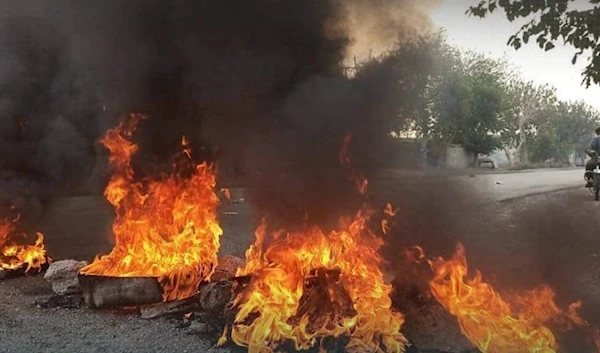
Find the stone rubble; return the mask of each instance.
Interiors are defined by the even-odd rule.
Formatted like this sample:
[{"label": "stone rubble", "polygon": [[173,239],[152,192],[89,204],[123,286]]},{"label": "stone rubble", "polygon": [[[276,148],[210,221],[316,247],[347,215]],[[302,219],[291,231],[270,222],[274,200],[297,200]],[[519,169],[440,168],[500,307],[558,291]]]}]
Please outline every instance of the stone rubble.
[{"label": "stone rubble", "polygon": [[78,276],[80,269],[89,264],[87,261],[79,261],[68,259],[70,260],[62,260],[51,263],[43,278],[52,284],[52,288],[55,293],[59,295],[66,295],[80,292],[80,289],[78,280]]}]

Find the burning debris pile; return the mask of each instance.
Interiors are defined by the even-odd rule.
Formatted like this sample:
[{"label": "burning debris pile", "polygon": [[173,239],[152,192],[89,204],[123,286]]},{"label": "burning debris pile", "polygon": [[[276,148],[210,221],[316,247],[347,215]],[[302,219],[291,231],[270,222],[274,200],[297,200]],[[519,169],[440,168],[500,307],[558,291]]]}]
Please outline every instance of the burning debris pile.
[{"label": "burning debris pile", "polygon": [[[46,277],[57,293],[74,298],[73,302],[55,299],[59,305],[79,306],[82,294],[93,308],[135,306],[145,319],[174,315],[201,325],[221,345],[232,342],[254,353],[301,350],[402,353],[410,345],[401,328],[411,319],[392,304],[392,286],[384,276],[384,261],[379,252],[397,211],[387,204],[381,217],[367,198],[367,179],[356,171],[344,169],[353,162],[348,154],[350,139],[344,140],[340,164],[335,161],[344,132],[356,131],[362,172],[369,177],[381,166],[376,164],[391,126],[400,124],[398,115],[417,114],[391,103],[403,98],[397,89],[402,83],[383,72],[373,77],[349,77],[339,64],[370,52],[374,43],[381,53],[432,28],[424,7],[436,6],[437,0],[380,0],[220,1],[172,2],[164,1],[88,2],[58,1],[51,4],[39,1],[33,13],[57,15],[35,31],[41,38],[22,53],[21,41],[6,37],[14,53],[11,62],[28,64],[23,70],[7,70],[2,87],[17,87],[14,82],[28,82],[11,97],[6,116],[32,115],[30,128],[18,121],[3,138],[10,142],[7,155],[29,145],[37,157],[31,159],[27,149],[17,155],[10,168],[40,170],[51,185],[79,185],[83,175],[70,180],[70,171],[91,169],[93,144],[110,118],[124,111],[139,111],[153,116],[145,136],[135,143],[133,137],[144,115],[130,114],[100,140],[108,150],[112,173],[104,194],[117,213],[112,228],[115,242],[112,251],[88,264],[76,261],[59,263]],[[460,331],[483,353],[552,353],[558,349],[555,324],[580,326],[594,333],[575,312],[577,305],[561,311],[548,287],[526,294],[501,296],[478,275],[468,282],[465,252],[462,246],[453,258],[429,260],[431,271],[418,281],[428,281],[427,290],[440,309],[455,317]],[[253,202],[265,219],[255,231],[255,240],[243,260],[219,261],[221,227],[217,218],[216,171],[210,157],[196,164],[190,147],[201,139],[209,140],[202,147],[218,146],[222,160],[235,159],[236,168],[246,169]],[[0,220],[0,276],[10,271],[37,272],[48,263],[41,233],[35,245],[19,245],[20,232],[15,222]],[[134,158],[147,149],[170,162],[166,168],[146,174],[136,169]],[[183,137],[175,158],[163,142],[190,130],[195,134]],[[64,31],[69,46],[45,40]],[[71,100],[76,101],[66,113],[62,109]],[[152,169],[147,159],[141,169]],[[35,38],[23,29],[23,38]],[[27,29],[27,21],[14,20]]]},{"label": "burning debris pile", "polygon": [[43,270],[51,259],[46,256],[46,251],[43,242],[44,238],[42,233],[37,233],[37,239],[33,245],[21,245],[19,240],[26,240],[26,234],[19,229],[18,223],[19,217],[11,221],[6,219],[0,219],[0,278],[4,278],[19,273],[37,273]]},{"label": "burning debris pile", "polygon": [[[466,280],[468,270],[465,249],[460,243],[456,252],[450,260],[439,258],[428,261],[435,275],[430,282],[431,292],[437,301],[451,314],[457,318],[461,330],[467,337],[481,352],[498,353],[508,353],[533,352],[552,353],[557,352],[558,345],[554,334],[550,328],[550,324],[558,324],[569,330],[573,325],[587,328],[588,324],[575,312],[582,303],[572,303],[567,310],[561,310],[554,301],[555,294],[551,288],[543,286],[525,293],[513,293],[507,296],[507,300],[503,299],[488,283],[484,282],[481,273],[477,272],[472,280]],[[596,331],[591,331],[595,344],[599,344]]]},{"label": "burning debris pile", "polygon": [[[116,128],[109,130],[102,142],[110,151],[110,160],[114,173],[105,191],[106,198],[118,211],[113,227],[115,247],[111,253],[100,257],[81,270],[79,281],[89,304],[97,307],[108,306],[104,298],[95,298],[93,292],[115,292],[128,298],[119,306],[148,304],[162,299],[168,303],[142,308],[142,315],[149,318],[195,309],[215,312],[215,317],[222,316],[227,312],[234,313],[229,328],[219,342],[224,344],[229,336],[236,344],[248,346],[251,352],[263,352],[271,347],[292,343],[297,350],[309,349],[318,344],[323,347],[328,338],[348,338],[346,349],[352,352],[382,349],[387,352],[402,352],[407,343],[400,331],[403,315],[393,311],[390,295],[391,285],[385,282],[380,266],[383,261],[378,251],[383,244],[383,238],[370,229],[374,211],[366,205],[352,217],[340,220],[338,228],[329,232],[308,223],[297,229],[268,232],[266,222],[256,229],[256,243],[246,252],[246,264],[240,263],[234,278],[232,269],[220,272],[216,266],[221,230],[216,219],[215,177],[208,164],[191,165],[189,145],[183,140],[183,158],[174,164],[176,171],[157,180],[137,180],[131,164],[131,157],[138,150],[131,138],[142,115],[131,115]],[[366,194],[366,178],[355,177],[359,194]],[[215,270],[222,277],[219,282],[204,284]],[[350,163],[345,150],[350,140],[346,139],[341,163]],[[384,210],[387,217],[395,215],[390,205]],[[387,219],[381,223],[382,232],[387,231]],[[129,300],[137,295],[137,302]]]},{"label": "burning debris pile", "polygon": [[[48,281],[55,277],[68,285],[63,297],[53,296],[50,301],[66,307],[79,307],[81,300],[81,289],[88,305],[95,307],[138,307],[142,318],[150,319],[167,316],[179,317],[196,331],[216,337],[221,333],[218,346],[231,342],[247,348],[250,353],[264,353],[318,349],[322,352],[404,352],[410,343],[401,331],[407,317],[392,304],[392,285],[383,277],[384,260],[379,253],[397,211],[388,203],[380,217],[370,204],[367,181],[357,170],[349,169],[351,184],[364,205],[352,216],[343,218],[330,230],[311,222],[310,218],[284,228],[270,229],[266,219],[257,227],[255,243],[247,249],[245,261],[226,255],[220,268],[217,259],[222,231],[217,220],[216,176],[207,163],[193,164],[189,143],[183,137],[181,155],[174,159],[173,170],[156,179],[136,177],[131,161],[138,148],[132,139],[138,123],[145,117],[131,114],[115,128],[109,130],[101,142],[109,151],[113,173],[104,195],[118,211],[113,226],[116,245],[110,254],[101,256],[81,269],[78,279],[71,270],[47,276]],[[466,280],[468,270],[464,248],[460,245],[455,255],[449,261],[442,258],[429,260],[428,290],[439,305],[457,320],[459,329],[482,353],[557,352],[558,346],[553,324],[568,329],[576,325],[596,334],[576,312],[579,302],[562,311],[555,303],[553,291],[548,287],[522,294],[507,295],[503,300],[478,272],[473,280]],[[349,135],[344,141],[340,156],[341,164],[350,167],[353,161],[348,151],[352,139]],[[417,252],[406,252],[413,263],[424,263],[424,251],[416,246]],[[67,268],[79,269],[84,263],[64,263]],[[38,260],[29,264],[27,268],[40,268]]]},{"label": "burning debris pile", "polygon": [[114,173],[105,191],[106,198],[116,208],[117,214],[113,227],[115,246],[111,253],[97,258],[81,270],[82,275],[126,278],[143,277],[155,278],[161,286],[163,301],[185,298],[195,294],[200,283],[210,278],[217,264],[217,255],[219,247],[219,238],[222,232],[216,218],[216,210],[219,200],[214,190],[216,182],[212,167],[206,163],[194,164],[191,160],[191,150],[184,137],[182,141],[182,153],[173,161],[174,171],[155,180],[149,179],[138,180],[131,165],[131,157],[138,149],[131,139],[138,123],[143,117],[139,115],[131,115],[116,128],[109,130],[102,142],[110,152],[110,162]]},{"label": "burning debris pile", "polygon": [[368,229],[369,211],[361,210],[353,218],[342,220],[338,229],[327,233],[315,226],[308,225],[302,229],[291,231],[283,229],[270,233],[266,232],[266,224],[262,224],[256,231],[256,242],[246,253],[246,266],[238,272],[238,276],[251,276],[250,283],[240,290],[233,304],[237,311],[231,327],[231,338],[236,344],[249,347],[249,352],[266,352],[279,345],[291,341],[297,350],[305,350],[317,345],[323,346],[325,338],[349,337],[346,349],[351,352],[369,351],[402,352],[407,342],[399,331],[404,320],[402,314],[392,311],[390,298],[391,286],[385,283],[380,267],[382,260],[377,252],[383,241]]},{"label": "burning debris pile", "polygon": [[[384,243],[382,235],[370,229],[373,210],[366,205],[352,217],[341,219],[337,228],[328,232],[316,225],[306,222],[293,229],[281,229],[269,232],[265,220],[256,231],[256,242],[246,251],[246,265],[238,271],[237,276],[250,276],[250,282],[238,291],[233,303],[236,313],[229,332],[221,338],[220,343],[225,343],[228,334],[236,344],[248,347],[251,353],[270,352],[279,346],[292,343],[296,350],[306,350],[318,345],[323,351],[329,338],[344,338],[349,340],[345,347],[349,352],[380,351],[399,353],[404,351],[407,341],[400,332],[404,319],[402,314],[393,310],[390,295],[392,288],[385,280],[381,269],[382,259],[378,251]],[[367,189],[367,180],[359,175],[351,175],[359,194],[365,196]],[[350,134],[344,141],[340,157],[342,165],[350,165],[351,161],[347,149],[351,139]],[[387,217],[395,216],[389,204],[384,211]],[[381,232],[386,233],[388,220],[384,219],[381,224]]]}]

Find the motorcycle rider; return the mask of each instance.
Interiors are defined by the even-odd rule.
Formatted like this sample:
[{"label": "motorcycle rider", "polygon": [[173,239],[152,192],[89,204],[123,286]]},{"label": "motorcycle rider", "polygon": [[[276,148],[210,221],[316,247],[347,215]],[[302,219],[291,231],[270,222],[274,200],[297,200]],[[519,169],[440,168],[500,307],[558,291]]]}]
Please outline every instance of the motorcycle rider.
[{"label": "motorcycle rider", "polygon": [[590,160],[586,163],[586,167],[585,178],[587,182],[586,187],[593,187],[593,174],[591,173],[595,168],[598,162],[598,157],[600,154],[600,126],[595,131],[597,136],[593,138],[586,148],[585,153],[590,156]]}]

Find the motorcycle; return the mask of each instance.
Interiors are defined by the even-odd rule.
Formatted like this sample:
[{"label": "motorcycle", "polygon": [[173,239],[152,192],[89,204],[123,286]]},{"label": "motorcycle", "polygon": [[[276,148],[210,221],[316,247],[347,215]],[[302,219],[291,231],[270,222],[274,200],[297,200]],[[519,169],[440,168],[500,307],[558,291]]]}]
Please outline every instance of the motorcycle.
[{"label": "motorcycle", "polygon": [[591,193],[593,193],[596,201],[600,200],[599,199],[600,193],[600,159],[598,158],[598,154],[592,150],[591,157],[596,159],[596,164],[594,170],[590,171],[586,171],[585,176],[586,181],[591,180],[591,186],[588,187]]}]

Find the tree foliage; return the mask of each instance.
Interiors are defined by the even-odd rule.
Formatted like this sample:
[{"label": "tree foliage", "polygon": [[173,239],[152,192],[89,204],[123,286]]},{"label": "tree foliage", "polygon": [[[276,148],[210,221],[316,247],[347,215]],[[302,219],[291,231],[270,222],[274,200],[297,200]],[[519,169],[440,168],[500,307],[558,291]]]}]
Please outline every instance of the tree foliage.
[{"label": "tree foliage", "polygon": [[459,64],[440,75],[438,84],[435,88],[433,99],[433,124],[431,128],[432,135],[446,144],[459,144],[476,155],[488,154],[501,146],[496,134],[500,127],[500,115],[502,107],[503,93],[501,82],[503,63],[474,53],[463,53],[458,59]]},{"label": "tree foliage", "polygon": [[535,138],[536,128],[536,123],[540,118],[548,113],[557,102],[556,91],[554,88],[547,86],[537,86],[532,81],[527,82],[522,80],[518,75],[505,81],[504,87],[505,91],[500,135],[501,144],[510,165],[513,165],[528,161],[527,148],[527,142]]},{"label": "tree foliage", "polygon": [[417,38],[412,41],[405,43],[394,51],[360,64],[357,71],[356,80],[361,82],[368,80],[375,82],[374,86],[381,86],[381,82],[389,82],[388,77],[392,76],[393,87],[386,87],[387,90],[392,89],[396,92],[394,101],[395,105],[391,110],[397,118],[391,120],[390,130],[397,133],[406,130],[411,130],[415,132],[421,137],[428,137],[432,126],[431,115],[432,93],[439,84],[445,73],[455,70],[458,65],[459,50],[447,44],[443,33],[439,32],[432,35]]},{"label": "tree foliage", "polygon": [[594,130],[597,126],[598,122],[598,112],[587,104],[582,102],[560,102],[550,111],[540,117],[537,121],[537,132],[530,146],[531,152],[531,162],[538,163],[553,160],[558,163],[565,164],[569,163],[569,158],[573,153],[582,154],[583,150],[594,134]]},{"label": "tree foliage", "polygon": [[588,56],[588,63],[583,73],[583,80],[588,87],[592,82],[596,84],[600,83],[600,0],[589,0],[585,9],[577,9],[575,0],[481,0],[478,5],[470,7],[467,13],[478,17],[484,17],[498,9],[503,9],[508,20],[513,21],[520,18],[529,20],[518,32],[509,38],[508,43],[516,49],[534,40],[539,47],[547,51],[554,48],[554,42],[560,38],[567,44],[571,46],[576,50],[572,59],[574,65],[580,56]]},{"label": "tree foliage", "polygon": [[461,145],[476,157],[480,154],[489,154],[495,150],[503,150],[512,166],[540,163],[566,164],[573,153],[580,153],[588,142],[599,122],[599,112],[582,102],[560,102],[553,87],[522,80],[518,72],[504,60],[493,59],[484,55],[463,51],[446,43],[445,35],[441,32],[402,45],[394,51],[360,64],[355,77],[356,83],[366,87],[365,94],[378,97],[377,102],[386,101],[372,115],[371,119],[379,119],[384,116],[386,133],[394,132],[396,136],[416,136],[421,142],[422,151],[427,151],[429,161],[435,163],[443,159],[447,147],[453,144]]}]

